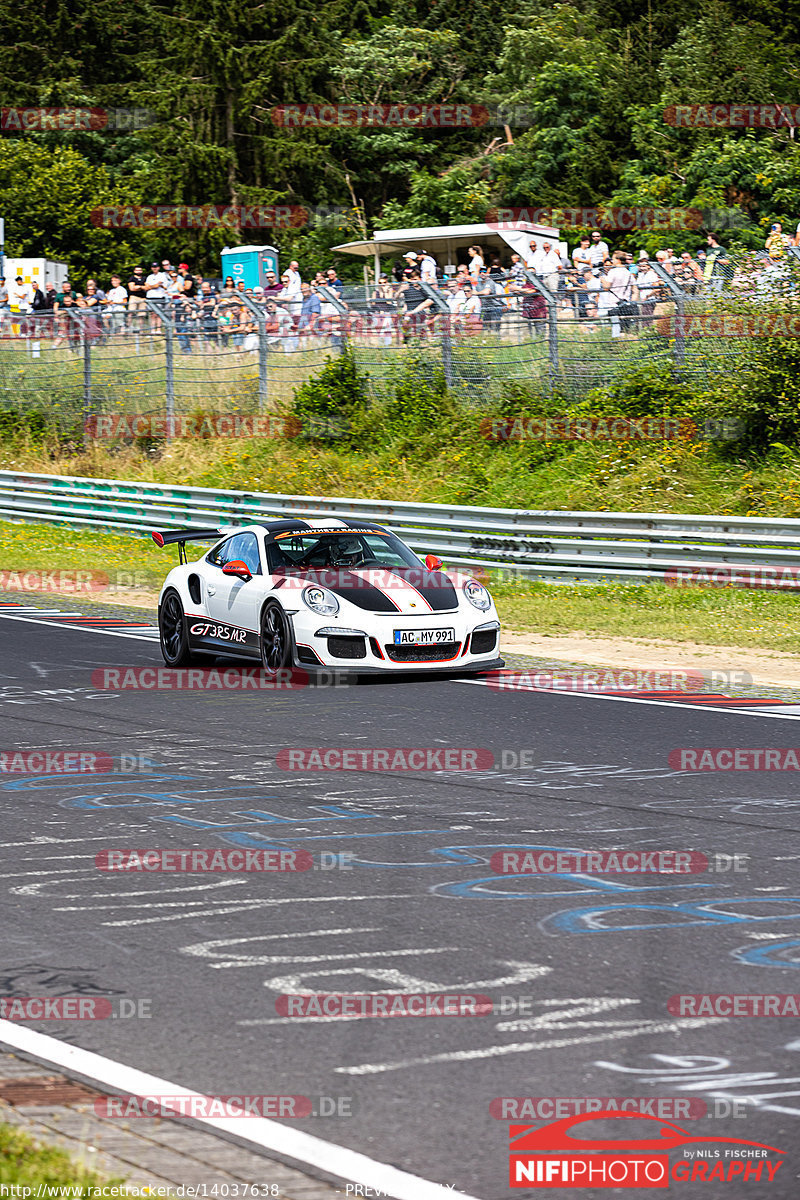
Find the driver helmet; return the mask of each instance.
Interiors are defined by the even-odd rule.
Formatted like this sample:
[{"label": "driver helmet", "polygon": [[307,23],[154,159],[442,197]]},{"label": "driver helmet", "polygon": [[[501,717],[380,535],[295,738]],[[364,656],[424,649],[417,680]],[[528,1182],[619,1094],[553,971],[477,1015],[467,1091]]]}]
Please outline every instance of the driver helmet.
[{"label": "driver helmet", "polygon": [[338,539],[332,544],[330,554],[331,563],[336,566],[353,566],[363,559],[363,547],[359,538],[354,536]]}]

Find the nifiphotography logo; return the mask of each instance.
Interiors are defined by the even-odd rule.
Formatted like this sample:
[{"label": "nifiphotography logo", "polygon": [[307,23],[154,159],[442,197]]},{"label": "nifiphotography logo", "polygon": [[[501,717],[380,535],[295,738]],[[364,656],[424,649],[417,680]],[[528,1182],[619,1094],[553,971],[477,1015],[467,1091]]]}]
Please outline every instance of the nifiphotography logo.
[{"label": "nifiphotography logo", "polygon": [[[661,1119],[637,1113],[608,1110],[585,1115],[574,1115],[538,1128],[519,1124],[510,1124],[510,1188],[669,1188],[671,1182],[766,1184],[773,1181],[783,1161],[769,1162],[768,1155],[785,1153],[777,1148],[756,1142],[716,1136],[699,1136]],[[644,1135],[608,1139],[591,1136],[598,1120],[636,1121]],[[671,1165],[668,1151],[681,1149],[684,1155]]]}]

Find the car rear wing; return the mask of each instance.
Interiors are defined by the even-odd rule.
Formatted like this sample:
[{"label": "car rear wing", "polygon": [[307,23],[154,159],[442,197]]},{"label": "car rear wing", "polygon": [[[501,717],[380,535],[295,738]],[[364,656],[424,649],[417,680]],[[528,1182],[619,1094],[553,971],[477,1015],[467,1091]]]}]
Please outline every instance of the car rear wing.
[{"label": "car rear wing", "polygon": [[211,541],[216,542],[225,531],[225,527],[210,527],[208,528],[194,528],[154,531],[150,534],[153,540],[159,547],[177,543],[179,547],[179,560],[182,565],[186,562],[185,542],[190,541]]}]

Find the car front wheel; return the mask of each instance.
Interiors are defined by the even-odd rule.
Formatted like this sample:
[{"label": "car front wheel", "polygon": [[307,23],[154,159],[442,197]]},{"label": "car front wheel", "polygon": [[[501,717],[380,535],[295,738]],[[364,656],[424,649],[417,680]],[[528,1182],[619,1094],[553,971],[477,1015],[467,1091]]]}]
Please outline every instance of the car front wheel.
[{"label": "car front wheel", "polygon": [[179,594],[171,589],[165,594],[159,609],[159,627],[161,651],[166,664],[171,667],[186,667],[196,660],[189,647],[188,626]]},{"label": "car front wheel", "polygon": [[264,608],[261,619],[260,636],[260,650],[263,669],[271,676],[282,670],[290,669],[292,664],[292,638],[288,620],[281,606],[273,601]]}]

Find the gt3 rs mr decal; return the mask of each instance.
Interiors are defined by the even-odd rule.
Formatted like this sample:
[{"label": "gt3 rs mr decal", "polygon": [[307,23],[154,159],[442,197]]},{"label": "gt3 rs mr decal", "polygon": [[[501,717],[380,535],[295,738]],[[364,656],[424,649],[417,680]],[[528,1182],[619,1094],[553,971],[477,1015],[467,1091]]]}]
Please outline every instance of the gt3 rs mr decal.
[{"label": "gt3 rs mr decal", "polygon": [[204,620],[191,622],[189,626],[190,640],[197,642],[202,642],[206,640],[221,641],[240,646],[256,645],[257,641],[255,633],[231,625]]}]

